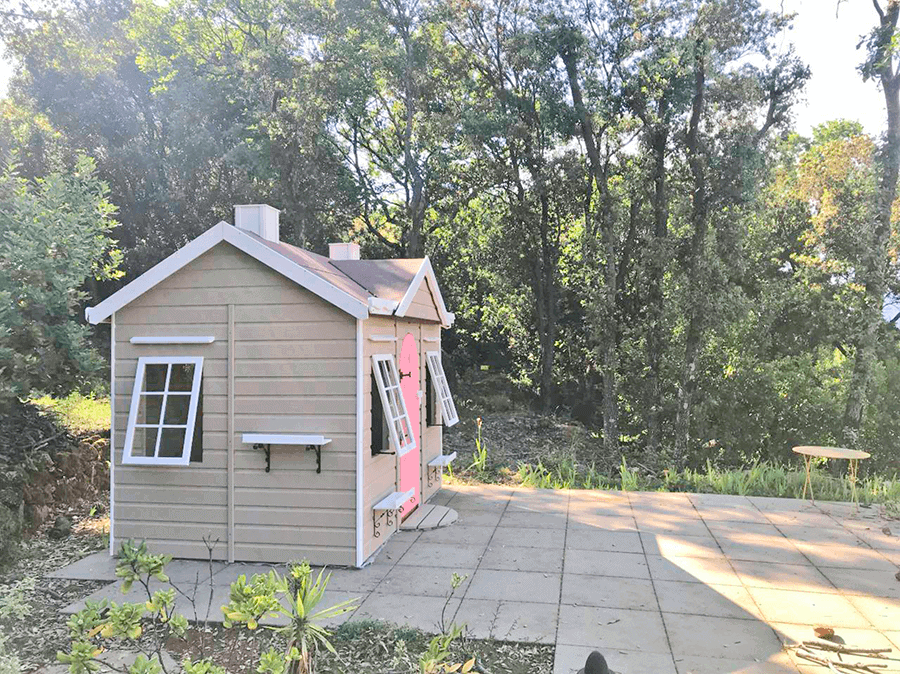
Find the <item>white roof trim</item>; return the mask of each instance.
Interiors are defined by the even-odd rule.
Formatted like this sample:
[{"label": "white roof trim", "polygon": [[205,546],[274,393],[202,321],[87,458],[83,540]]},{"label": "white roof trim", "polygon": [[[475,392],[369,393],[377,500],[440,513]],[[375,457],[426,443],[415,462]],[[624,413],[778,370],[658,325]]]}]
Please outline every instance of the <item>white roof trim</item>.
[{"label": "white roof trim", "polygon": [[398,302],[378,297],[370,297],[368,300],[368,309],[371,314],[384,315],[392,315],[398,306]]},{"label": "white roof trim", "polygon": [[365,319],[368,315],[368,308],[366,304],[356,299],[242,231],[225,222],[220,222],[94,307],[87,307],[84,314],[89,323],[98,324],[155,286],[222,241],[227,242],[306,289],[358,319]]},{"label": "white roof trim", "polygon": [[454,314],[448,312],[444,303],[434,271],[427,255],[409,286],[406,293],[394,312],[395,316],[404,317],[421,285],[426,277],[429,281],[429,287],[437,308],[442,326],[448,328],[452,325],[455,318]]}]

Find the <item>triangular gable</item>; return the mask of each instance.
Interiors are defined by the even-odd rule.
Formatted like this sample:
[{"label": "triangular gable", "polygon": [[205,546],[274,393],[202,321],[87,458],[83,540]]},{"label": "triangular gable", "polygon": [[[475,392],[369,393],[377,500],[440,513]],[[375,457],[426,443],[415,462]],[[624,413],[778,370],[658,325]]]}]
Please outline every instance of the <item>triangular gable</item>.
[{"label": "triangular gable", "polygon": [[436,309],[441,322],[444,327],[450,327],[455,319],[454,314],[448,312],[444,303],[434,271],[427,255],[423,261],[421,266],[407,289],[405,294],[393,314],[400,317],[405,317],[424,282]]},{"label": "triangular gable", "polygon": [[358,319],[365,319],[368,315],[368,306],[309,270],[297,264],[264,243],[256,237],[224,222],[220,222],[97,305],[85,309],[85,316],[90,324],[100,323],[219,243],[225,241],[309,291]]}]

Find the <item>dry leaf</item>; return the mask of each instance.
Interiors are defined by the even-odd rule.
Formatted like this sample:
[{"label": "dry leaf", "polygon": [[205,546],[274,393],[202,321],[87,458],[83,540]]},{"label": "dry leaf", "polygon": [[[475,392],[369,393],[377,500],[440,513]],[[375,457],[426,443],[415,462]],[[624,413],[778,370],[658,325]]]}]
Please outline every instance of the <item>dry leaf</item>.
[{"label": "dry leaf", "polygon": [[883,529],[882,527],[882,532],[887,536],[891,536],[893,535],[889,527],[884,527]]},{"label": "dry leaf", "polygon": [[823,627],[822,626],[814,628],[814,632],[817,637],[825,639],[832,638],[834,635],[834,629],[830,627]]}]

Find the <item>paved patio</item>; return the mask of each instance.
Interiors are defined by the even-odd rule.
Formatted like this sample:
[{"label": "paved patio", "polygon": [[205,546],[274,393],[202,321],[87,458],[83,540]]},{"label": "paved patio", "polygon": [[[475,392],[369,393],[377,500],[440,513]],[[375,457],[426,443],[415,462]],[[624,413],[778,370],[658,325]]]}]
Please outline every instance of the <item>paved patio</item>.
[{"label": "paved patio", "polygon": [[[811,674],[828,670],[801,663],[782,644],[813,638],[813,626],[833,626],[838,636],[854,646],[895,649],[887,671],[900,671],[900,582],[895,576],[900,565],[900,523],[880,521],[868,508],[857,514],[848,504],[810,504],[796,500],[708,495],[531,490],[484,486],[444,488],[431,502],[453,508],[460,516],[454,526],[428,531],[404,531],[394,535],[372,564],[362,571],[335,569],[328,594],[331,601],[361,597],[359,608],[343,620],[382,619],[434,631],[454,572],[469,575],[448,608],[452,620],[466,623],[473,637],[556,644],[555,674],[570,674],[582,666],[587,653],[595,647],[605,653],[612,668],[622,674]],[[227,599],[228,584],[239,575],[268,569],[262,565],[215,565],[212,618]],[[114,579],[110,559],[93,556],[57,573],[61,576]],[[177,560],[169,567],[174,581],[189,582],[205,572],[205,565]],[[112,584],[91,596],[123,597]],[[201,586],[197,604],[206,607],[209,590]]]}]

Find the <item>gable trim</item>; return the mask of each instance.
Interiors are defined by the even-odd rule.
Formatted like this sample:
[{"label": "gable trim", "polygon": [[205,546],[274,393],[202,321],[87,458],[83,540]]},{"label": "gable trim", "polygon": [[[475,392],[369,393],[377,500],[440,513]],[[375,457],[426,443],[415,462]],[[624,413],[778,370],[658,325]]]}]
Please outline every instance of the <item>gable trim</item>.
[{"label": "gable trim", "polygon": [[394,312],[396,316],[401,317],[405,316],[424,279],[428,278],[428,287],[438,312],[443,327],[448,328],[452,325],[455,317],[452,313],[448,312],[444,303],[430,259],[426,256],[402,299]]},{"label": "gable trim", "polygon": [[358,319],[365,319],[368,315],[368,306],[339,289],[317,275],[302,267],[223,220],[100,303],[85,310],[86,320],[92,324],[97,324],[107,319],[114,313],[139,297],[219,243],[225,241],[309,291]]}]

